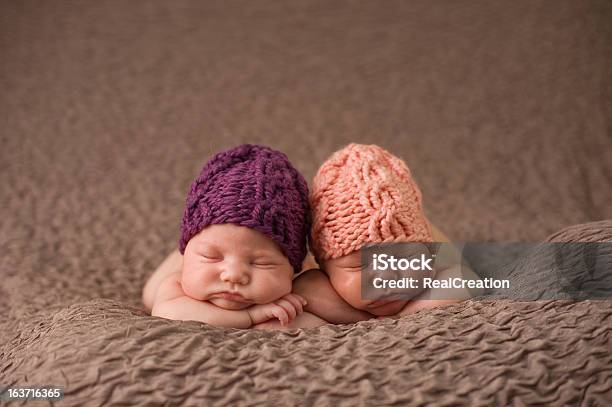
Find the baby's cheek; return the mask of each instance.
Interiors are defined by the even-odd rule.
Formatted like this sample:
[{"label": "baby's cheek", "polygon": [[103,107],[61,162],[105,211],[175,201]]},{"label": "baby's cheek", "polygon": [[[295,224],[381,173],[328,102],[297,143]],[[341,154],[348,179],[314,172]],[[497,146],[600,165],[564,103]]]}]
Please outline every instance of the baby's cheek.
[{"label": "baby's cheek", "polygon": [[201,274],[191,273],[183,273],[181,281],[182,287],[185,294],[192,298],[199,300],[203,300],[205,295],[205,291],[206,283],[205,278]]},{"label": "baby's cheek", "polygon": [[334,288],[342,298],[354,307],[359,308],[362,306],[361,291],[361,282],[359,273],[344,273],[343,278],[332,278],[332,284]]},{"label": "baby's cheek", "polygon": [[292,292],[292,280],[287,278],[277,277],[269,279],[265,284],[259,286],[260,295],[264,302],[271,302],[276,300]]},{"label": "baby's cheek", "polygon": [[288,278],[281,278],[277,287],[276,294],[278,298],[279,298],[292,292],[293,285],[292,283],[292,279]]}]

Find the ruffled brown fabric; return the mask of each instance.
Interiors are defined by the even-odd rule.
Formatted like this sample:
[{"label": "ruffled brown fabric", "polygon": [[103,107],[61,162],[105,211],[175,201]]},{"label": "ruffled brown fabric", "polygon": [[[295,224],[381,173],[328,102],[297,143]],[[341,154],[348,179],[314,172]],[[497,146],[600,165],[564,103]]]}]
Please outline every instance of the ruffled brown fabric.
[{"label": "ruffled brown fabric", "polygon": [[262,143],[284,152],[309,181],[326,156],[350,142],[380,145],[407,162],[422,192],[426,217],[455,241],[533,241],[579,239],[610,240],[612,189],[610,117],[612,5],[609,1],[433,2],[239,2],[46,2],[0,1],[0,386],[59,385],[67,390],[62,406],[117,405],[361,405],[612,405],[612,308],[608,302],[463,302],[396,320],[372,321],[289,333],[227,330],[193,322],[168,321],[146,315],[139,299],[146,278],[176,246],[185,195],[193,175],[213,153],[246,142]]}]

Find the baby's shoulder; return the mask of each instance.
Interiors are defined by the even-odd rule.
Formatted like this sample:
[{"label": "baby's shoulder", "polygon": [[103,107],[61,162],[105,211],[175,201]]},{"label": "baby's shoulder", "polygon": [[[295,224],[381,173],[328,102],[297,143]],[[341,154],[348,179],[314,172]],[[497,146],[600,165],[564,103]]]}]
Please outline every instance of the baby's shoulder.
[{"label": "baby's shoulder", "polygon": [[154,303],[165,301],[180,297],[185,295],[181,283],[181,272],[174,272],[165,277],[160,284],[155,297]]}]

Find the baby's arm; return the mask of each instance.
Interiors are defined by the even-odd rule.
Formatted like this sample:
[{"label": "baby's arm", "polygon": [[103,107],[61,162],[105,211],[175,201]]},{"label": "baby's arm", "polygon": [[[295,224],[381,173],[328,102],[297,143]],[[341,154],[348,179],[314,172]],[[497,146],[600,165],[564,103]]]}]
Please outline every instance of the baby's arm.
[{"label": "baby's arm", "polygon": [[242,310],[227,310],[216,306],[205,301],[199,301],[185,295],[182,289],[180,281],[181,273],[177,272],[168,276],[159,286],[152,309],[152,315],[173,320],[188,320],[204,322],[213,325],[234,328],[248,328],[255,324],[261,323],[273,318],[278,318],[282,325],[286,325],[302,311],[303,299],[295,294],[289,294],[272,303],[266,304],[257,304]]},{"label": "baby's arm", "polygon": [[142,298],[143,304],[149,313],[152,309],[157,291],[162,281],[169,275],[181,271],[183,257],[178,250],[175,250],[170,253],[149,278],[143,289]]},{"label": "baby's arm", "polygon": [[253,326],[253,328],[258,329],[268,329],[285,330],[305,328],[312,328],[327,324],[328,322],[322,319],[311,313],[307,312],[304,312],[298,315],[297,315],[295,319],[285,326],[281,325],[279,321],[272,319],[262,323]]},{"label": "baby's arm", "polygon": [[306,299],[308,303],[304,309],[309,312],[331,323],[344,324],[353,323],[374,318],[369,313],[355,309],[342,299],[336,292],[331,285],[327,276],[320,270],[316,269],[312,269],[299,276],[293,283],[293,291]]},{"label": "baby's arm", "polygon": [[161,302],[154,305],[152,312],[152,316],[175,320],[194,321],[204,322],[213,325],[234,328],[249,328],[252,324],[251,318],[246,310],[240,310],[236,311],[230,310],[224,310],[220,308],[202,301],[195,300],[187,296],[181,296],[174,299]]}]

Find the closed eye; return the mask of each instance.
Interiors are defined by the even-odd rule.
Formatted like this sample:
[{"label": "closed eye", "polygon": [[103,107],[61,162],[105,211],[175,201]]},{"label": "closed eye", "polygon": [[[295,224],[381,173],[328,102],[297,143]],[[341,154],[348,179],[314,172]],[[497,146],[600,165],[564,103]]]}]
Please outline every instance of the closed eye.
[{"label": "closed eye", "polygon": [[278,266],[278,264],[270,262],[258,261],[251,263],[255,266],[262,267],[271,267]]},{"label": "closed eye", "polygon": [[360,268],[361,266],[361,261],[356,262],[355,261],[351,262],[337,263],[337,266],[343,268]]},{"label": "closed eye", "polygon": [[214,262],[222,260],[223,259],[219,256],[214,254],[202,254],[202,257],[206,260],[212,262]]}]

